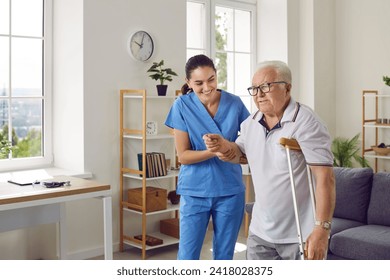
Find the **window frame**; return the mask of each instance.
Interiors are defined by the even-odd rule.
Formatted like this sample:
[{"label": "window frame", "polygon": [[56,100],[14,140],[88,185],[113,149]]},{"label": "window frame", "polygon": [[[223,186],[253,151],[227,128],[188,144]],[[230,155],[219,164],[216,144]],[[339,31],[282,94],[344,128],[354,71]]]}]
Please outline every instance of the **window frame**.
[{"label": "window frame", "polygon": [[[43,55],[42,59],[43,67],[42,79],[43,79],[42,87],[43,93],[42,97],[36,97],[42,100],[43,104],[42,117],[42,156],[27,158],[18,158],[4,159],[0,160],[0,170],[5,171],[9,171],[18,170],[39,168],[52,166],[53,162],[52,141],[52,66],[53,58],[52,60],[53,46],[52,42],[53,38],[53,0],[43,0]],[[18,99],[18,97],[11,97],[10,94],[7,98],[11,102],[12,99]],[[10,29],[11,27],[11,13],[9,19]],[[10,73],[9,78],[10,83],[12,73]],[[10,33],[7,37],[13,37]],[[9,56],[11,56],[11,48],[10,50]],[[16,36],[24,38],[24,36]],[[8,118],[12,118],[10,114]],[[29,36],[25,36],[27,39]]]},{"label": "window frame", "polygon": [[[203,38],[205,43],[204,50],[206,55],[207,55],[215,61],[216,55],[215,30],[215,22],[214,18],[216,9],[216,6],[226,7],[227,8],[238,9],[251,12],[251,39],[250,52],[251,56],[250,61],[251,62],[250,71],[251,75],[253,74],[256,66],[257,42],[257,30],[256,26],[257,20],[257,8],[255,2],[251,1],[245,2],[240,1],[224,0],[187,0],[187,2],[191,2],[204,4],[205,10],[205,30],[204,34],[205,38]],[[250,111],[256,110],[255,106],[251,100]],[[237,94],[237,96],[247,98],[248,96],[243,93],[241,94]],[[248,83],[248,88],[250,85]]]},{"label": "window frame", "polygon": [[187,0],[187,3],[190,2],[196,3],[203,4],[205,8],[204,21],[204,36],[203,40],[205,44],[203,48],[197,49],[199,48],[188,48],[187,46],[186,50],[190,49],[193,50],[204,50],[205,54],[206,55],[210,57],[211,52],[210,49],[210,43],[211,37],[209,32],[210,28],[211,17],[210,6],[210,0]]}]

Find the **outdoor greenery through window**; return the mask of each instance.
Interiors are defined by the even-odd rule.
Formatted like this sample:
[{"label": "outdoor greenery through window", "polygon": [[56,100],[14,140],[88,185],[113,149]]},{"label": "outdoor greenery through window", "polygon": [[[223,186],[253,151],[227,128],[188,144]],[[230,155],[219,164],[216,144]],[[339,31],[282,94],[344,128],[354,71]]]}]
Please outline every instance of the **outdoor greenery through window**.
[{"label": "outdoor greenery through window", "polygon": [[200,0],[189,0],[187,3],[187,59],[192,56],[198,54],[205,54],[210,56],[214,61],[217,69],[218,81],[218,87],[239,96],[250,111],[252,103],[251,98],[247,93],[246,88],[251,85],[251,78],[255,57],[255,35],[255,5],[239,3],[235,1],[219,0],[204,1]]},{"label": "outdoor greenery through window", "polygon": [[0,161],[15,159],[35,158],[44,156],[44,123],[46,87],[45,63],[49,62],[46,56],[47,45],[45,41],[45,5],[47,1],[41,0],[0,0],[0,137],[1,145],[12,144],[12,149],[10,153],[0,153]]}]

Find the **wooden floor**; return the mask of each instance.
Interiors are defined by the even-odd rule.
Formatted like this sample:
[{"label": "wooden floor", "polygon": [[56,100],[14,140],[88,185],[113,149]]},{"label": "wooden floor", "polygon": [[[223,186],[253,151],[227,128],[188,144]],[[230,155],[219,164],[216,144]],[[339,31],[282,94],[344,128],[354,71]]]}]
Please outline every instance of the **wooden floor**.
[{"label": "wooden floor", "polygon": [[[177,260],[178,243],[170,246],[148,250],[146,254],[146,260]],[[133,247],[127,246],[124,252],[114,252],[114,260],[141,260],[141,250]],[[234,256],[234,260],[246,260],[246,239],[244,235],[244,229],[242,228],[239,235],[238,239],[236,243],[236,248]],[[212,231],[208,229],[202,250],[200,260],[212,260]],[[104,259],[103,255],[92,259],[100,260]]]}]

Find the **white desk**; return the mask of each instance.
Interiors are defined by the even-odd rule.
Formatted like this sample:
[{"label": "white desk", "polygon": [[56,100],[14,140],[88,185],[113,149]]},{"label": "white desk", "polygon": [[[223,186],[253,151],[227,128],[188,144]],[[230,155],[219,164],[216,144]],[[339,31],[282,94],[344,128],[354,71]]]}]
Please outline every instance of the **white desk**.
[{"label": "white desk", "polygon": [[42,186],[20,186],[4,182],[0,182],[0,232],[8,231],[41,224],[55,223],[59,224],[58,252],[60,259],[67,259],[66,217],[65,206],[65,202],[91,198],[100,198],[103,202],[104,234],[104,251],[105,259],[113,259],[112,238],[112,206],[111,189],[110,185],[102,184],[95,181],[72,177],[64,176],[57,176],[47,181],[70,181],[71,185],[57,188],[46,188]]}]

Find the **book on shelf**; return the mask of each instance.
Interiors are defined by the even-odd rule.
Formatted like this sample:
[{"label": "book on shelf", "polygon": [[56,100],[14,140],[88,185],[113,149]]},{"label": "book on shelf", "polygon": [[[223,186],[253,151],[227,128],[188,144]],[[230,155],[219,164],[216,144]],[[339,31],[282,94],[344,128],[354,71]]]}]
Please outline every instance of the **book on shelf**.
[{"label": "book on shelf", "polygon": [[[167,175],[167,169],[166,165],[165,154],[164,153],[156,152],[150,152],[152,153],[147,153],[145,154],[146,162],[146,178],[165,176]],[[137,153],[138,159],[138,166],[140,171],[142,171],[142,153]],[[142,173],[140,176],[142,177]]]},{"label": "book on shelf", "polygon": [[[143,169],[143,164],[142,153],[138,153],[137,155],[138,161],[139,171],[142,171]],[[146,175],[147,179],[149,177],[148,174],[149,176],[148,164],[146,164]],[[141,177],[144,175],[140,174],[140,178]]]},{"label": "book on shelf", "polygon": [[149,177],[155,177],[154,172],[152,161],[152,158],[150,153],[146,153],[147,165],[149,171],[148,176]]},{"label": "book on shelf", "polygon": [[158,165],[158,153],[154,153],[156,152],[152,153],[153,163],[153,167],[155,171],[155,177],[160,176],[160,173]]},{"label": "book on shelf", "polygon": [[164,176],[168,175],[167,174],[167,168],[165,155],[164,153],[160,153],[162,168],[163,177]]}]

